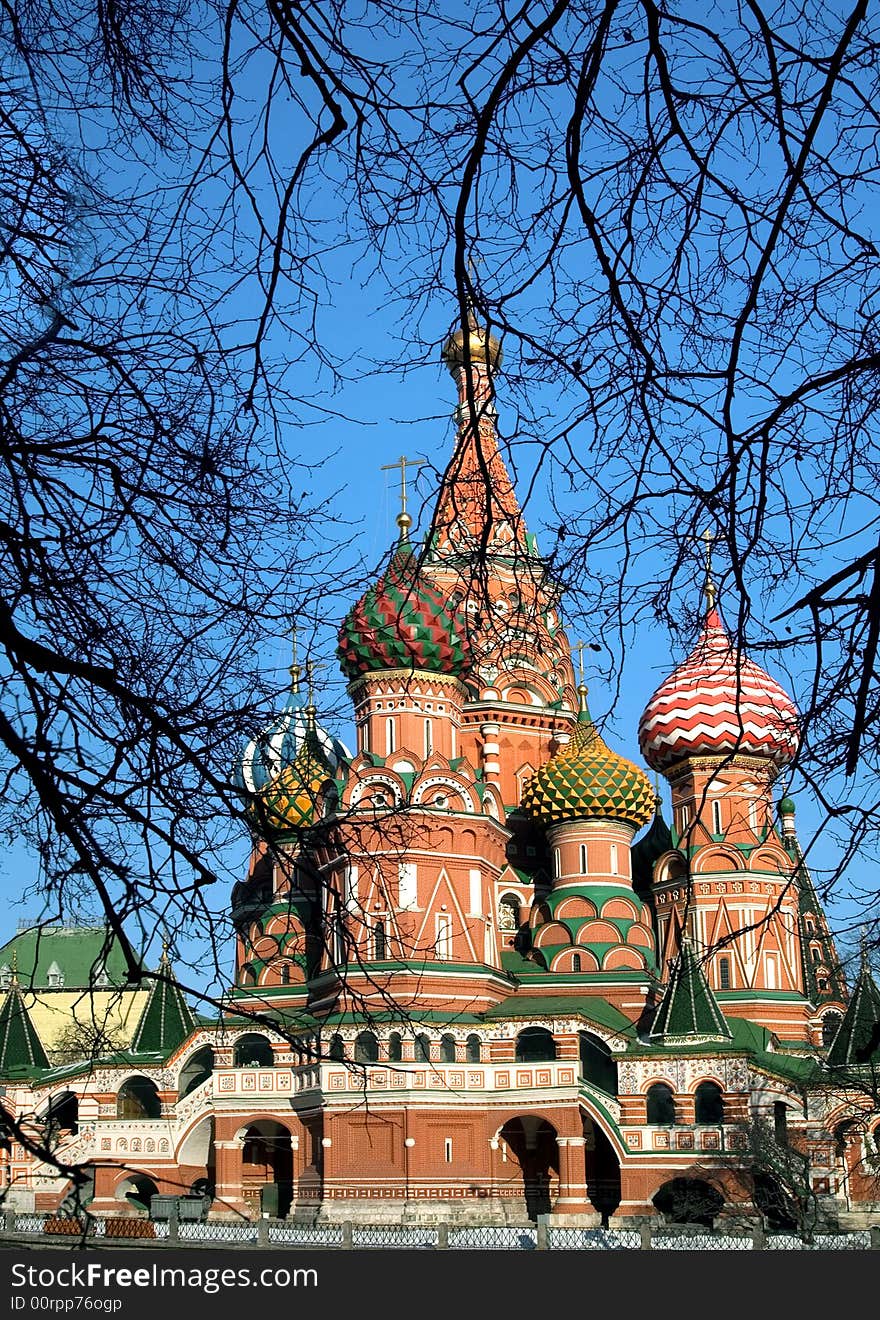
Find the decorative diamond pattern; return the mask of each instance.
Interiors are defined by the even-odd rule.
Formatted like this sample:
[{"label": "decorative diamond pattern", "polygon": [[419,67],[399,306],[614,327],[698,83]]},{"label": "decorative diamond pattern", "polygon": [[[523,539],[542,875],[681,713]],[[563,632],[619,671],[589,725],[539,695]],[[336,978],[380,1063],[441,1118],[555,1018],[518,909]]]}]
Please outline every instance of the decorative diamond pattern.
[{"label": "decorative diamond pattern", "polygon": [[463,614],[450,610],[441,591],[419,576],[417,564],[410,545],[404,543],[398,547],[386,572],[349,612],[340,629],[337,653],[344,673],[352,680],[366,673],[389,669],[420,669],[463,677],[470,669],[472,661]]},{"label": "decorative diamond pattern", "polygon": [[639,829],[653,816],[654,792],[646,775],[636,765],[609,749],[594,726],[588,712],[582,711],[570,741],[533,776],[523,791],[522,806],[529,814],[546,824],[584,818],[603,818],[625,821]]}]

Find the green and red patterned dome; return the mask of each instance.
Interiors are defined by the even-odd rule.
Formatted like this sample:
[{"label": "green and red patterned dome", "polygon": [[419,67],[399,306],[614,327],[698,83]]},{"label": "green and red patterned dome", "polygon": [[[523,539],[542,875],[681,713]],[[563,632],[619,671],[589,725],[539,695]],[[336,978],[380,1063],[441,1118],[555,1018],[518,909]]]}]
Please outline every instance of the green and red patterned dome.
[{"label": "green and red patterned dome", "polygon": [[578,720],[569,742],[535,773],[522,792],[522,807],[529,815],[547,825],[583,819],[608,819],[622,821],[637,829],[646,824],[654,813],[654,791],[645,773],[634,764],[608,748],[595,727],[586,705],[586,688],[580,687],[581,702]]},{"label": "green and red patterned dome", "polygon": [[416,557],[408,541],[403,538],[396,548],[388,567],[374,587],[370,588],[350,611],[340,627],[337,654],[343,671],[350,680],[382,670],[419,669],[464,678],[473,666],[464,614],[451,608],[443,592],[419,575]]}]

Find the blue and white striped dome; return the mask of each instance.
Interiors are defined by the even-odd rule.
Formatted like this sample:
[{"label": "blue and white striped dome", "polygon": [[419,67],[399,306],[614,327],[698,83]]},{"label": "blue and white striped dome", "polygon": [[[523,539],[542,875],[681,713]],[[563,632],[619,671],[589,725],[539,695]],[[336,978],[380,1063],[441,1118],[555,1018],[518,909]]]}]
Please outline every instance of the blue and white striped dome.
[{"label": "blue and white striped dome", "polygon": [[[295,679],[293,687],[277,719],[247,744],[234,766],[233,783],[237,789],[248,794],[257,794],[277,780],[283,771],[294,764],[305,743],[308,726],[306,703]],[[316,724],[313,730],[330,771],[334,776],[341,762],[351,759],[351,755],[343,743]]]}]

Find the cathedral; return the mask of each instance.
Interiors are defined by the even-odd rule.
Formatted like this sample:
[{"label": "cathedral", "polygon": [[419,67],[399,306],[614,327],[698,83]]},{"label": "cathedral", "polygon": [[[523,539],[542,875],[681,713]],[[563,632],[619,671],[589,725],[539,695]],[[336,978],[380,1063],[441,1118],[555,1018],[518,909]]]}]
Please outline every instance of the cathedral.
[{"label": "cathedral", "polygon": [[[880,1217],[880,996],[866,960],[848,985],[799,845],[785,774],[798,749],[798,710],[780,684],[732,643],[708,564],[700,629],[688,654],[647,698],[637,732],[642,759],[657,780],[606,743],[591,714],[589,695],[562,624],[560,592],[527,529],[495,431],[501,345],[473,319],[442,348],[458,397],[449,463],[424,541],[411,541],[404,458],[398,535],[379,577],[340,623],[337,652],[353,711],[357,745],[351,751],[318,723],[309,678],[292,666],[290,694],[274,721],[244,748],[232,773],[254,835],[247,875],[233,888],[234,976],[223,1015],[197,1018],[182,993],[166,953],[149,991],[126,988],[110,960],[80,952],[64,986],[64,940],[14,938],[1,952],[0,1073],[5,1108],[19,1123],[1,1142],[6,1204],[53,1210],[71,1206],[71,1182],[40,1153],[86,1170],[92,1214],[145,1213],[155,1195],[205,1194],[213,1218],[280,1216],[312,1222],[440,1220],[513,1224],[548,1214],[555,1223],[612,1225],[643,1215],[712,1223],[725,1216],[762,1214],[771,1227],[794,1223],[805,1198],[839,1224]],[[107,1000],[116,1031],[86,1058],[52,1048],[49,1008],[62,989]],[[657,785],[662,775],[672,797],[667,821]]]}]

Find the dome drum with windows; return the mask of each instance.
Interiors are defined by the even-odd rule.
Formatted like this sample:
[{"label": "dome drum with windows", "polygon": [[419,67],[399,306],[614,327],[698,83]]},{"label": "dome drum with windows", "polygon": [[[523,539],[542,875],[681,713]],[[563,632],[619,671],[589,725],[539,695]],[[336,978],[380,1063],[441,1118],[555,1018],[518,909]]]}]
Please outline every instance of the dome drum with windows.
[{"label": "dome drum with windows", "polygon": [[522,807],[529,815],[547,825],[581,819],[605,819],[621,821],[638,830],[651,819],[654,811],[654,791],[645,773],[634,764],[608,748],[593,723],[586,704],[586,688],[581,685],[578,720],[569,742],[538,770],[525,786],[522,796]]}]

